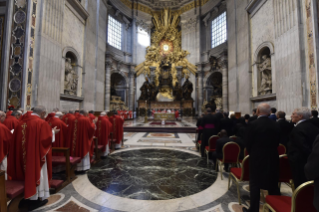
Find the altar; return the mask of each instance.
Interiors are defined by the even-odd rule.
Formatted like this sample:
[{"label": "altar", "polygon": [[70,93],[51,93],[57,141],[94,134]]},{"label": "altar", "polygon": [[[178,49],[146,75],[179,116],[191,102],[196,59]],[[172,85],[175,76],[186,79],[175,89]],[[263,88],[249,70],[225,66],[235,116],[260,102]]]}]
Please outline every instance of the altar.
[{"label": "altar", "polygon": [[174,121],[175,119],[175,113],[154,113],[154,120],[157,121],[163,121],[161,120],[170,121]]}]

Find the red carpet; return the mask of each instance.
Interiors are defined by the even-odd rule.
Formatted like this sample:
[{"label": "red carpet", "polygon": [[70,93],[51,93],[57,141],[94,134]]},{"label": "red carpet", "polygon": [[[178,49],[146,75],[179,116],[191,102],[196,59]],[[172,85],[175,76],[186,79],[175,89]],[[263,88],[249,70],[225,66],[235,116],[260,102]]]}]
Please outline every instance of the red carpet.
[{"label": "red carpet", "polygon": [[[151,122],[150,125],[162,125],[161,122],[162,121],[153,121],[155,122]],[[168,125],[176,125],[176,123],[174,122],[165,122],[165,126]]]}]

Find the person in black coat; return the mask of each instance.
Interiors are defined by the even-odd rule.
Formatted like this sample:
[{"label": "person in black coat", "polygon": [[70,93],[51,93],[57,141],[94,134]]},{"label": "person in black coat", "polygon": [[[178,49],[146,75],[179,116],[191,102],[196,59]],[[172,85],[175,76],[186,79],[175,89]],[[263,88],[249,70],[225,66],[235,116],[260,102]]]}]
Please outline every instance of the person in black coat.
[{"label": "person in black coat", "polygon": [[230,136],[234,135],[233,131],[233,127],[234,125],[232,120],[228,118],[229,114],[226,112],[223,113],[224,117],[225,118],[221,119],[221,129],[225,129],[226,130],[228,135]]},{"label": "person in black coat", "polygon": [[279,124],[281,131],[281,136],[280,143],[284,145],[286,148],[287,150],[287,144],[289,140],[289,136],[291,132],[294,127],[294,125],[293,124],[288,122],[285,117],[286,116],[285,112],[281,111],[278,111],[277,114],[277,123]]},{"label": "person in black coat", "polygon": [[312,150],[313,143],[319,133],[319,128],[315,127],[309,120],[311,115],[309,108],[297,108],[291,116],[292,122],[296,124],[291,133],[288,144],[288,157],[290,164],[292,172],[294,184],[296,188],[303,183],[307,181],[304,171],[304,167],[307,162],[308,157]]},{"label": "person in black coat", "polygon": [[205,147],[208,146],[208,142],[209,138],[213,135],[217,135],[220,130],[220,121],[216,116],[215,114],[211,114],[216,110],[216,107],[212,107],[214,108],[207,108],[206,111],[206,115],[203,117],[202,122],[203,131],[202,132],[202,136],[201,155],[203,157],[205,157]]},{"label": "person in black coat", "polygon": [[[229,138],[226,130],[222,129],[218,135],[220,137],[216,142],[216,152],[215,150],[212,154],[212,159],[215,165],[216,165],[216,159],[218,158],[222,159],[223,157],[223,148],[225,144],[229,142],[233,142],[234,140]],[[227,171],[228,171],[229,164],[224,164],[224,170]]]},{"label": "person in black coat", "polygon": [[319,111],[313,110],[311,111],[312,117],[309,121],[314,125],[319,128],[319,123],[318,112]]},{"label": "person in black coat", "polygon": [[257,109],[253,109],[252,114],[252,115],[249,119],[248,123],[249,123],[257,119],[257,117],[256,113]]},{"label": "person in black coat", "polygon": [[279,174],[279,158],[277,148],[279,144],[280,138],[280,128],[278,124],[272,120],[268,118],[270,111],[270,107],[267,103],[263,103],[258,106],[257,111],[258,118],[254,121],[249,124],[246,135],[244,140],[245,142],[246,148],[250,156],[249,164],[250,168],[250,178],[249,182],[250,188],[250,209],[242,208],[243,212],[259,212],[260,189],[268,190],[269,195],[280,195],[280,191],[278,186]]},{"label": "person in black coat", "polygon": [[203,129],[202,124],[202,120],[204,116],[204,114],[202,114],[198,119],[196,124],[198,132],[198,134],[196,142],[197,144],[198,142],[201,138],[202,133]]},{"label": "person in black coat", "polygon": [[314,205],[318,212],[319,210],[319,166],[319,137],[318,135],[316,139],[314,142],[311,154],[309,155],[307,163],[305,166],[305,174],[308,180],[314,180]]}]

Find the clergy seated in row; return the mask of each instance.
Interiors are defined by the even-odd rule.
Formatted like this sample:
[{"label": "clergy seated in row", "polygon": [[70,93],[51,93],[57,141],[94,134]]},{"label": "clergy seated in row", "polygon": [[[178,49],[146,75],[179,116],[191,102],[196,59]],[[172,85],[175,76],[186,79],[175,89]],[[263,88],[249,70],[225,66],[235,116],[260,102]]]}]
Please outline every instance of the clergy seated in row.
[{"label": "clergy seated in row", "polygon": [[[243,159],[244,145],[244,141],[239,137],[238,137],[235,139],[229,138],[228,134],[227,136],[227,131],[223,129],[218,135],[220,137],[216,142],[216,152],[215,150],[212,154],[212,159],[214,162],[214,164],[216,164],[216,160],[217,158],[222,159],[223,157],[223,147],[229,142],[234,142],[238,144],[240,146],[241,150],[239,157],[239,159]],[[227,173],[228,171],[229,164],[225,163],[224,165],[224,169]]]},{"label": "clergy seated in row", "polygon": [[113,112],[109,112],[108,114],[109,120],[112,124],[113,125],[112,127],[113,139],[117,140],[116,141],[115,149],[120,149],[121,147],[121,142],[123,138],[123,130],[124,120],[119,116],[114,114]]},{"label": "clergy seated in row", "polygon": [[67,138],[68,138],[66,146],[70,148],[70,155],[73,157],[81,157],[81,162],[77,165],[76,170],[78,172],[84,173],[85,171],[90,169],[90,162],[93,155],[93,138],[95,130],[95,124],[96,120],[91,121],[88,117],[88,113],[84,110],[80,110],[78,114],[75,114],[75,120],[69,123],[68,130],[68,134]]},{"label": "clergy seated in row", "polygon": [[97,122],[96,124],[97,128],[95,132],[95,137],[99,138],[98,139],[98,145],[102,145],[103,147],[101,156],[104,158],[110,153],[108,140],[111,132],[113,128],[113,126],[109,119],[106,112],[102,112],[98,118]]},{"label": "clergy seated in row", "polygon": [[38,106],[34,108],[32,113],[26,113],[20,121],[13,134],[13,138],[10,147],[8,157],[8,163],[7,174],[14,180],[21,181],[25,181],[24,198],[19,205],[22,206],[27,205],[29,211],[33,210],[44,205],[48,202],[47,198],[50,196],[49,189],[49,182],[52,178],[52,156],[51,152],[52,144],[55,140],[55,135],[60,131],[55,128],[52,129],[48,123],[44,119],[46,112],[45,106]]},{"label": "clergy seated in row", "polygon": [[[9,148],[12,141],[12,134],[8,128],[3,124],[0,121],[0,170],[2,170],[6,172],[6,173],[5,177],[7,181],[7,156],[9,152]],[[0,117],[2,121],[2,117],[5,117],[6,114],[2,111],[0,111]]]}]

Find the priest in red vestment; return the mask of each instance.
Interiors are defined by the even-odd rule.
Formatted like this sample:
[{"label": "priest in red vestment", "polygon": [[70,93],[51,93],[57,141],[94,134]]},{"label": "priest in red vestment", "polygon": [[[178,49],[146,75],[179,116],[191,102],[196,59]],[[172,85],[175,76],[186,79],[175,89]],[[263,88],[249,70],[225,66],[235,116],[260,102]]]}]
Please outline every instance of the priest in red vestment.
[{"label": "priest in red vestment", "polygon": [[120,116],[116,115],[114,115],[111,111],[109,114],[109,119],[113,126],[112,130],[114,138],[115,140],[116,138],[116,144],[115,149],[120,149],[121,147],[121,142],[123,138],[123,129],[124,121]]},{"label": "priest in red vestment", "polygon": [[71,126],[70,131],[73,135],[70,154],[72,156],[81,158],[81,162],[77,165],[76,170],[76,171],[80,171],[82,172],[87,170],[90,169],[90,152],[92,155],[92,148],[91,150],[95,128],[95,124],[96,120],[93,120],[93,122],[87,117],[88,115],[87,111],[81,110],[80,110],[79,114],[76,118],[74,122],[73,126]]},{"label": "priest in red vestment", "polygon": [[[61,130],[60,131],[55,137],[55,141],[52,145],[52,147],[66,147],[65,142],[65,137],[66,137],[68,132],[68,128],[66,124],[60,119],[60,116],[62,116],[62,113],[60,112],[56,112],[55,115],[47,120],[48,124],[50,125],[52,129],[56,127],[56,128]],[[61,153],[53,153],[54,156],[62,156],[65,154]]]},{"label": "priest in red vestment", "polygon": [[4,124],[0,123],[0,170],[6,171],[5,178],[7,181],[7,156],[9,152],[9,148],[12,141],[12,134],[10,131]]},{"label": "priest in red vestment", "polygon": [[6,117],[6,113],[5,113],[2,111],[0,111],[0,122],[3,123],[5,121]]},{"label": "priest in red vestment", "polygon": [[97,121],[97,117],[94,115],[94,111],[89,111],[88,117],[89,117],[92,122],[94,122],[92,121],[96,119]]},{"label": "priest in red vestment", "polygon": [[7,116],[3,123],[10,131],[15,129],[18,125],[19,124],[19,120],[16,118],[17,112],[15,111],[13,111],[12,114]]},{"label": "priest in red vestment", "polygon": [[7,171],[12,180],[25,181],[24,196],[25,201],[21,201],[21,205],[27,204],[29,211],[33,210],[44,205],[48,202],[47,198],[50,196],[49,189],[49,183],[52,178],[52,153],[51,148],[55,138],[55,134],[60,131],[55,128],[53,130],[44,119],[46,112],[45,106],[38,106],[33,109],[33,113],[28,113],[24,115],[13,135],[12,145],[11,145],[8,156],[8,167]]},{"label": "priest in red vestment", "polygon": [[97,128],[95,134],[95,135],[98,139],[98,143],[99,145],[103,145],[102,156],[103,157],[105,157],[110,153],[109,148],[108,142],[110,134],[112,130],[112,125],[109,119],[106,115],[106,112],[102,112],[100,115],[96,124]]}]

